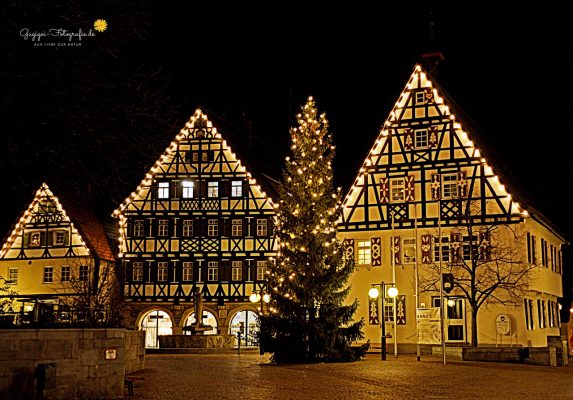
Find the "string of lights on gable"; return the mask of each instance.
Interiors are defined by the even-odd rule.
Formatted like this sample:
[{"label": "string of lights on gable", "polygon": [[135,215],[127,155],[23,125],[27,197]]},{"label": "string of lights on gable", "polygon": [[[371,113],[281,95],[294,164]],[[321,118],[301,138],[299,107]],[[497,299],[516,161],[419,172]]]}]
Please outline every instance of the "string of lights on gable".
[{"label": "string of lights on gable", "polygon": [[481,162],[484,166],[485,176],[489,178],[500,195],[504,197],[512,206],[510,212],[520,214],[524,218],[529,217],[528,211],[517,202],[512,202],[512,198],[511,194],[507,192],[505,185],[501,183],[499,176],[495,173],[493,168],[481,154],[480,150],[477,148],[451,110],[424,71],[421,65],[417,64],[398,100],[394,105],[388,117],[385,121],[378,137],[365,160],[350,190],[346,196],[343,203],[345,206],[352,200],[356,200],[355,196],[359,194],[359,187],[364,185],[364,179],[366,171],[369,167],[373,166],[375,158],[380,156],[386,142],[392,138],[389,134],[389,129],[392,123],[396,122],[400,110],[405,107],[407,102],[410,97],[407,91],[410,91],[417,88],[427,88],[432,90],[433,98],[443,116],[448,116],[453,123],[453,126],[462,144],[468,152],[470,157],[477,158],[481,157]]},{"label": "string of lights on gable", "polygon": [[[153,183],[155,177],[165,163],[171,161],[176,154],[181,140],[188,138],[196,138],[197,133],[206,129],[210,130],[213,138],[221,140],[222,149],[228,151],[237,162],[239,171],[246,174],[250,185],[255,186],[274,208],[278,207],[266,193],[253,177],[233,151],[225,139],[224,139],[201,109],[197,108],[194,114],[181,130],[155,163],[137,187],[112,214],[113,217],[119,218],[119,245],[120,249],[124,249],[124,240],[123,233],[126,226],[127,220],[123,215],[123,211],[135,200],[144,200],[144,192],[150,189]],[[122,250],[118,255],[122,257]]]},{"label": "string of lights on gable", "polygon": [[81,245],[84,246],[89,255],[90,250],[64,209],[63,208],[57,196],[55,196],[46,183],[42,183],[41,187],[37,190],[33,200],[27,209],[22,215],[16,224],[10,235],[4,244],[0,253],[0,258],[4,257],[11,247],[19,235],[21,230],[29,221],[36,208],[43,198],[49,198],[55,205],[58,212],[62,214],[64,220],[70,223],[70,227],[72,234],[76,236],[79,240]]}]

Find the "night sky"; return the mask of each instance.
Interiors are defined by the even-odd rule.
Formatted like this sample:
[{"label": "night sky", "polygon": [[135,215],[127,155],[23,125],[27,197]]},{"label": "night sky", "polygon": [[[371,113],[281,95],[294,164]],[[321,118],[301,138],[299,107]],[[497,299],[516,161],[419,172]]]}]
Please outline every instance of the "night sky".
[{"label": "night sky", "polygon": [[[496,2],[465,2],[463,11],[456,2],[429,2],[395,5],[380,1],[330,2],[231,2],[232,6],[203,1],[182,5],[165,2],[128,0],[120,2],[71,2],[43,6],[31,1],[8,1],[0,11],[1,41],[4,50],[0,70],[0,110],[3,145],[0,151],[3,207],[0,211],[0,230],[6,232],[43,180],[69,192],[80,193],[104,216],[108,216],[116,205],[135,188],[147,170],[198,106],[203,107],[232,144],[268,175],[279,177],[289,140],[288,131],[300,106],[310,94],[317,99],[319,110],[326,112],[337,144],[335,175],[338,184],[348,189],[421,53],[438,50],[446,56],[439,69],[439,82],[475,122],[539,210],[548,217],[572,240],[573,218],[570,211],[572,162],[568,145],[573,84],[568,75],[573,66],[573,54],[566,2],[546,1],[533,6],[516,1],[501,6]],[[21,36],[22,29],[40,31],[55,28],[88,31],[98,17],[108,22],[107,31],[82,39],[81,46],[38,47]],[[61,38],[47,38],[42,42],[62,42]],[[567,250],[566,269],[573,264]]]}]

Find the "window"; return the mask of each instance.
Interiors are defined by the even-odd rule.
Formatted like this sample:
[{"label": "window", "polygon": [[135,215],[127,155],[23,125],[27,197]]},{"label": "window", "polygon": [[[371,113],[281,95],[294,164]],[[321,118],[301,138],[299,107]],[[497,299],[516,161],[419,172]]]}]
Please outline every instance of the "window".
[{"label": "window", "polygon": [[418,105],[425,104],[425,93],[422,91],[417,91],[419,92],[415,92],[415,104]]},{"label": "window", "polygon": [[428,130],[426,129],[416,129],[415,132],[415,138],[414,136],[415,142],[415,148],[427,148],[429,144],[428,141]]},{"label": "window", "polygon": [[527,252],[528,262],[531,264],[536,264],[537,260],[536,259],[536,238],[533,234],[527,233]]},{"label": "window", "polygon": [[157,280],[161,282],[167,281],[168,277],[168,263],[166,262],[160,262],[158,263],[157,274]]},{"label": "window", "polygon": [[[470,241],[469,236],[465,235],[467,236],[463,236],[462,253],[463,260],[468,261],[477,256],[478,257],[480,256],[478,246],[478,240],[476,235],[472,235],[471,244]],[[486,260],[485,254],[482,254],[480,259]]]},{"label": "window", "polygon": [[218,182],[208,182],[207,195],[207,197],[212,198],[216,198],[219,196],[218,187]]},{"label": "window", "polygon": [[64,282],[69,282],[71,279],[71,267],[69,266],[62,266],[61,269],[61,281]]},{"label": "window", "polygon": [[207,231],[208,236],[218,236],[218,220],[216,219],[209,219],[208,222],[208,233]]},{"label": "window", "polygon": [[193,152],[192,155],[192,161],[194,162],[198,162],[199,160],[199,152]]},{"label": "window", "polygon": [[545,301],[543,300],[538,299],[537,302],[538,313],[538,317],[539,327],[541,328],[545,328],[546,326],[546,318]]},{"label": "window", "polygon": [[168,199],[169,197],[169,182],[159,182],[158,185],[158,198],[161,199]]},{"label": "window", "polygon": [[458,176],[456,172],[452,174],[442,174],[442,193],[444,198],[455,198],[459,197],[457,180]]},{"label": "window", "polygon": [[143,237],[144,235],[144,221],[142,220],[135,220],[133,224],[133,236],[136,237]]},{"label": "window", "polygon": [[159,220],[158,231],[158,236],[167,236],[168,234],[168,220]]},{"label": "window", "polygon": [[533,330],[534,328],[533,315],[533,309],[532,300],[530,299],[524,299],[524,306],[526,325],[526,329],[529,330]]},{"label": "window", "polygon": [[259,281],[261,281],[265,279],[265,277],[267,266],[267,261],[265,260],[258,260],[257,263],[256,279]]},{"label": "window", "polygon": [[182,197],[186,199],[195,197],[194,196],[194,183],[191,181],[183,181],[182,184],[183,191],[182,192]]},{"label": "window", "polygon": [[210,281],[214,281],[218,280],[218,262],[216,261],[209,261],[208,264],[208,280]]},{"label": "window", "polygon": [[193,277],[193,263],[191,262],[183,262],[182,275],[182,280],[185,281],[191,281]]},{"label": "window", "polygon": [[241,197],[242,195],[242,181],[232,181],[231,184],[231,196],[234,197]]},{"label": "window", "polygon": [[193,236],[193,220],[183,220],[182,234],[184,237],[188,237]]},{"label": "window", "polygon": [[232,236],[242,236],[242,228],[243,228],[242,224],[242,220],[238,219],[233,219],[232,222]]},{"label": "window", "polygon": [[394,300],[395,299],[386,297],[385,299],[384,306],[384,318],[385,322],[393,322],[394,318]]},{"label": "window", "polygon": [[137,281],[135,282],[143,281],[143,262],[135,262],[133,263],[132,272],[132,281]]},{"label": "window", "polygon": [[17,284],[18,282],[18,268],[9,268],[9,282],[6,282],[12,284]]},{"label": "window", "polygon": [[541,238],[541,260],[542,266],[547,267],[547,260],[546,243],[545,239]]},{"label": "window", "polygon": [[81,265],[79,271],[79,280],[82,281],[88,281],[88,274],[89,276],[88,266],[86,265]]},{"label": "window", "polygon": [[434,237],[434,261],[439,263],[441,254],[441,261],[445,262],[449,262],[450,258],[450,248],[449,237],[442,237],[441,240],[442,243],[440,245],[438,237]]},{"label": "window", "polygon": [[555,303],[549,300],[547,301],[548,317],[548,326],[551,327],[555,327],[555,306],[554,308]]},{"label": "window", "polygon": [[30,234],[30,246],[33,247],[39,247],[41,244],[41,234],[38,232],[34,232]]},{"label": "window", "polygon": [[415,263],[416,261],[416,239],[414,238],[404,238],[403,241],[403,263],[407,264],[408,263]]},{"label": "window", "polygon": [[357,245],[358,251],[358,264],[361,265],[367,265],[371,263],[371,244],[370,240],[362,241],[359,240]]},{"label": "window", "polygon": [[57,231],[56,233],[55,231],[54,244],[54,245],[59,246],[64,245],[65,243],[65,232],[61,231]]},{"label": "window", "polygon": [[52,283],[53,281],[53,267],[49,266],[48,267],[44,267],[43,282],[44,283]]},{"label": "window", "polygon": [[257,236],[267,236],[268,232],[268,223],[267,219],[257,219],[256,222],[256,232]]},{"label": "window", "polygon": [[392,178],[390,181],[391,202],[403,202],[405,199],[405,179],[403,178]]},{"label": "window", "polygon": [[232,280],[234,281],[238,281],[242,280],[242,261],[232,261]]}]

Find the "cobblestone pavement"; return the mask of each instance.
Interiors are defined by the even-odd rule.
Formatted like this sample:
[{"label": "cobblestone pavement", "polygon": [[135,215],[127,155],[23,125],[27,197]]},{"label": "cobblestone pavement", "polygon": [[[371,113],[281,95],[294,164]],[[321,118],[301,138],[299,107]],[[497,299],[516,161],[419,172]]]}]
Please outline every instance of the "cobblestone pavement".
[{"label": "cobblestone pavement", "polygon": [[442,365],[441,357],[423,356],[418,363],[413,355],[405,355],[395,358],[390,354],[387,361],[379,361],[379,355],[369,355],[363,360],[355,363],[311,364],[278,366],[268,364],[268,357],[252,353],[239,355],[233,354],[146,354],[146,369],[139,373],[145,379],[136,381],[134,387],[135,396],[126,396],[126,399],[231,399],[266,400],[301,399],[516,399],[573,399],[573,366],[551,367],[512,364],[448,361],[446,366]]}]

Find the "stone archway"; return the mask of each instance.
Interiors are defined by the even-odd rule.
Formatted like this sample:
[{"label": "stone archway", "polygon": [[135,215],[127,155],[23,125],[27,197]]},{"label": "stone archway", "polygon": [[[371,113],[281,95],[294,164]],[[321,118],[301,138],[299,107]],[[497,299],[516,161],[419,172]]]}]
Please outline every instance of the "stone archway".
[{"label": "stone archway", "polygon": [[173,319],[169,311],[160,307],[154,307],[152,308],[141,312],[137,319],[137,324],[138,328],[145,331],[145,348],[159,348],[159,341],[158,337],[162,335],[172,335]]}]

